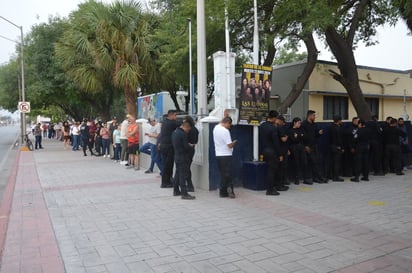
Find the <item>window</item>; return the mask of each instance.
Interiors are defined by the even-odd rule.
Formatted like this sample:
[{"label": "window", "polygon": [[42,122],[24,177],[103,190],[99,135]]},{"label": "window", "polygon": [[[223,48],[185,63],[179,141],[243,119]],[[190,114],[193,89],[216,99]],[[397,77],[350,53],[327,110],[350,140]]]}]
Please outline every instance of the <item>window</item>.
[{"label": "window", "polygon": [[334,115],[339,115],[343,118],[341,119],[347,120],[348,118],[348,99],[347,97],[339,96],[324,96],[323,99],[323,119],[326,120],[332,120]]},{"label": "window", "polygon": [[379,98],[365,98],[366,102],[367,103],[372,114],[373,115],[378,115],[379,117]]}]

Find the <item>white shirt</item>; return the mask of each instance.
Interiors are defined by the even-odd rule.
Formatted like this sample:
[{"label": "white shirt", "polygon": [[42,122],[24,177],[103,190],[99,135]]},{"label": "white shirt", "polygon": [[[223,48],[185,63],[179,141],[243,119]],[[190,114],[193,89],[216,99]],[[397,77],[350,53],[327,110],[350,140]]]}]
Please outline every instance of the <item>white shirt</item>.
[{"label": "white shirt", "polygon": [[232,141],[229,130],[220,124],[219,124],[217,125],[216,125],[213,131],[213,136],[215,147],[215,152],[216,156],[232,156],[233,148],[228,148],[228,144],[232,143]]},{"label": "white shirt", "polygon": [[129,123],[127,119],[126,119],[122,122],[121,126],[120,135],[120,139],[127,139],[128,137],[126,136],[128,128]]},{"label": "white shirt", "polygon": [[[151,134],[154,134],[159,135],[160,133],[161,127],[160,129],[160,124],[158,123],[157,122],[155,126],[151,126],[149,130],[150,135]],[[149,142],[156,145],[157,143],[157,137],[149,137]]]}]

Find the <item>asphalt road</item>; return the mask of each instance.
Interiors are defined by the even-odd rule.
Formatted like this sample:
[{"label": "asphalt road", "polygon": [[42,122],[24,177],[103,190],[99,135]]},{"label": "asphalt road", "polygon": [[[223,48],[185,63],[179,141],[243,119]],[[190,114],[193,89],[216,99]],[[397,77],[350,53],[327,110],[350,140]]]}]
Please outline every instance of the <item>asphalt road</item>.
[{"label": "asphalt road", "polygon": [[1,126],[0,129],[0,196],[2,201],[3,192],[9,178],[18,149],[15,145],[19,135],[20,129],[19,125],[13,125],[9,126]]}]

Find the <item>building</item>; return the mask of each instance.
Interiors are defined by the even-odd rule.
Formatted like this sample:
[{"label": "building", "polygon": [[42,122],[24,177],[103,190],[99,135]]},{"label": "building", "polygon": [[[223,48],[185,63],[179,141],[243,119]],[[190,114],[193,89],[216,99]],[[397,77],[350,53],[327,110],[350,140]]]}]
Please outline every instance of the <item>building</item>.
[{"label": "building", "polygon": [[[358,71],[361,88],[372,113],[377,115],[381,121],[387,116],[400,117],[407,114],[410,116],[412,112],[412,70],[406,71],[362,66],[358,66]],[[338,114],[342,116],[344,120],[348,120],[357,115],[355,110],[343,86],[338,81],[334,80],[329,70],[339,72],[336,62],[318,61],[307,83],[300,96],[291,107],[290,117],[304,117],[307,110],[311,109],[316,111],[318,116],[317,121],[328,121],[332,120],[333,115]],[[304,68],[306,61],[274,66],[272,76],[271,109],[276,109],[281,102],[289,93],[293,84]]]}]

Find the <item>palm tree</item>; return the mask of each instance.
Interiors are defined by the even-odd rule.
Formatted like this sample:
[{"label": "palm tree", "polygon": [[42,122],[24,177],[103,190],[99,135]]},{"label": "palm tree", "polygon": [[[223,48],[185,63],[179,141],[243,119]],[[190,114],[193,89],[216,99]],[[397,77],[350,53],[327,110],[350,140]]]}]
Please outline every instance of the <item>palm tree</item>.
[{"label": "palm tree", "polygon": [[109,84],[115,90],[122,90],[125,98],[127,112],[137,117],[136,96],[136,90],[144,80],[150,80],[153,65],[150,57],[149,44],[149,27],[144,15],[141,11],[140,4],[132,0],[128,1],[118,2],[108,5],[91,0],[80,5],[79,10],[71,14],[70,25],[63,38],[56,46],[56,53],[63,61],[65,67],[78,84],[86,91],[93,92],[104,89]]}]

